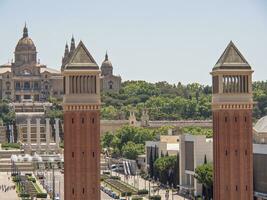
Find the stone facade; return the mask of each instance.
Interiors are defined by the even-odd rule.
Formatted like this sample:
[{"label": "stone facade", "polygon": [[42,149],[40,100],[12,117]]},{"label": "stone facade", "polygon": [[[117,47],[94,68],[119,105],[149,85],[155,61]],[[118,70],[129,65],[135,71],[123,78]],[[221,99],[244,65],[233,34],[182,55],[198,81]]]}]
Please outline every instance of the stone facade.
[{"label": "stone facade", "polygon": [[6,64],[0,66],[0,99],[5,98],[9,99],[16,102],[27,101],[47,101],[48,97],[52,96],[59,99],[62,97],[63,91],[62,78],[60,71],[49,68],[45,65],[41,64],[37,60],[37,51],[35,46],[32,40],[28,35],[28,30],[25,24],[23,31],[23,37],[19,40],[15,49],[15,61],[10,63]]},{"label": "stone facade", "polygon": [[109,59],[108,56],[108,55],[106,52],[105,59],[102,63],[101,68],[101,72],[100,83],[101,91],[106,92],[119,92],[119,91],[121,88],[121,78],[122,77],[113,75],[113,68],[112,64]]},{"label": "stone facade", "polygon": [[252,88],[252,72],[251,67],[239,51],[231,41],[211,72],[213,79],[212,109],[213,111],[213,147],[214,179],[214,200],[253,200],[253,168],[252,139],[252,111],[253,107]]},{"label": "stone facade", "polygon": [[64,116],[64,198],[66,200],[72,200],[76,199],[83,200],[100,200],[100,71],[98,66],[95,61],[82,42],[81,41],[77,47],[64,65],[62,70],[64,77],[64,96],[63,100]]}]

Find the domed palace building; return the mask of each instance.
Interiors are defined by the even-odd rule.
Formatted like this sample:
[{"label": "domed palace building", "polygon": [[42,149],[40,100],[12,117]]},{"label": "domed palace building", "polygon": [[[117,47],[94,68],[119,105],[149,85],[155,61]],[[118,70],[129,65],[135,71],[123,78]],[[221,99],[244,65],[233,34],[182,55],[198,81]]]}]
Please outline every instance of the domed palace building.
[{"label": "domed palace building", "polygon": [[109,59],[108,56],[108,55],[106,52],[105,59],[102,63],[101,67],[101,71],[100,84],[101,92],[118,93],[121,88],[121,78],[122,77],[113,75],[113,68],[112,64]]},{"label": "domed palace building", "polygon": [[254,143],[259,144],[267,144],[267,116],[265,116],[258,120],[253,129],[254,135],[253,134]]},{"label": "domed palace building", "polygon": [[63,78],[60,71],[54,69],[48,68],[45,64],[40,64],[37,60],[37,52],[36,47],[34,43],[28,34],[28,29],[25,23],[23,31],[23,36],[18,42],[14,52],[15,56],[15,60],[10,63],[5,64],[0,66],[0,99],[9,99],[14,102],[42,102],[46,101],[51,96],[60,99],[62,98],[63,90]]}]

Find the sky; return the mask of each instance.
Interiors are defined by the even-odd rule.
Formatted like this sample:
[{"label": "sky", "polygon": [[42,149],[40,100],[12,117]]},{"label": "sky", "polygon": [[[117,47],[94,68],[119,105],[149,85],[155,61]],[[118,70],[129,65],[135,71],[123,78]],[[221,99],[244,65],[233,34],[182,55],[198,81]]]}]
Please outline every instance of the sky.
[{"label": "sky", "polygon": [[43,1],[31,0],[0,0],[0,63],[4,64],[12,59],[14,50],[18,41],[22,36],[22,31],[25,21],[28,27],[29,35],[35,43],[41,63],[45,64],[50,68],[60,69],[65,43],[70,41],[73,34],[77,44],[81,39],[100,66],[107,50],[114,69],[114,74],[120,75],[124,81],[129,80],[145,80],[151,82],[166,81],[172,83],[181,82],[185,84],[195,82],[211,85],[211,78],[209,73],[231,39],[255,71],[253,80],[267,80],[267,0],[261,0],[205,0],[201,1],[195,0],[107,0],[47,0]]}]

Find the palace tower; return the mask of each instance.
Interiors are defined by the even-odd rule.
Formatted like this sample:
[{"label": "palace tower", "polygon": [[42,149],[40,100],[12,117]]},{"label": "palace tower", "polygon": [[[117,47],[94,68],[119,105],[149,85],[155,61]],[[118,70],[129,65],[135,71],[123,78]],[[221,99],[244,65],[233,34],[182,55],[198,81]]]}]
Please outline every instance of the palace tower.
[{"label": "palace tower", "polygon": [[64,178],[64,200],[100,200],[100,78],[100,71],[98,66],[95,61],[82,42],[80,42],[76,48],[71,49],[72,54],[62,71],[64,78],[64,96],[63,100],[64,112]]},{"label": "palace tower", "polygon": [[253,71],[248,63],[236,47],[231,41],[211,72],[213,89],[212,101],[214,142],[213,144],[214,160],[214,195],[214,200],[252,200],[253,196],[253,192],[252,139],[252,110],[253,106],[252,87],[252,75]]}]

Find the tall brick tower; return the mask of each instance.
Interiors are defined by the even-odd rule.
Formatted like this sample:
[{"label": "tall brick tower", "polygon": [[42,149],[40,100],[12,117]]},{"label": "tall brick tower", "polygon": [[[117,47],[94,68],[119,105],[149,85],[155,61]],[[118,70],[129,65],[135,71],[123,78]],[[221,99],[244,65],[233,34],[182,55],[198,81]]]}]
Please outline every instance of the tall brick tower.
[{"label": "tall brick tower", "polygon": [[82,42],[81,41],[71,54],[62,72],[64,76],[64,93],[65,93],[63,101],[64,111],[64,194],[64,200],[100,200],[100,86],[99,76],[100,71],[98,66],[95,61]]},{"label": "tall brick tower", "polygon": [[253,192],[252,139],[252,110],[253,106],[252,87],[252,75],[253,71],[248,63],[236,47],[231,41],[221,56],[211,72],[213,89],[212,101],[214,142],[213,146],[214,158],[214,200],[253,200]]}]

